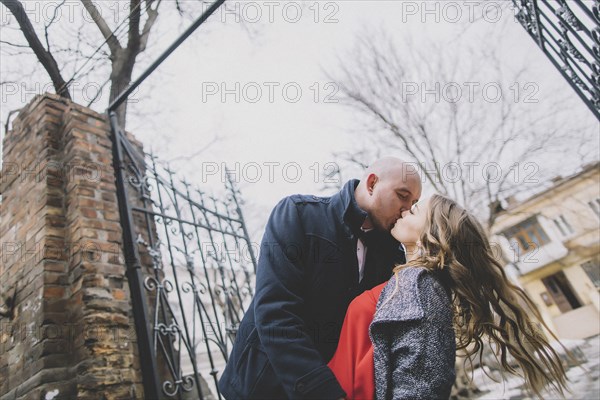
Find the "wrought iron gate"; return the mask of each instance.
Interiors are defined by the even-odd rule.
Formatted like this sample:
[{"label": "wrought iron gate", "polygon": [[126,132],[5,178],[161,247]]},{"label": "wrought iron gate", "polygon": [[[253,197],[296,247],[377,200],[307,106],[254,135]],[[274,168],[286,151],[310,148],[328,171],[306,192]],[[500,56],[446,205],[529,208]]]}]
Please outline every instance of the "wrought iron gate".
[{"label": "wrought iron gate", "polygon": [[592,112],[600,121],[600,0],[587,1],[577,0],[512,0],[515,7],[517,19]]},{"label": "wrought iron gate", "polygon": [[143,154],[127,138],[118,126],[116,114],[110,115],[115,142],[114,155],[119,203],[124,234],[124,250],[128,271],[146,398],[206,399],[212,395],[221,398],[217,387],[218,375],[225,363],[239,323],[252,297],[256,264],[254,252],[241,211],[239,194],[229,176],[225,174],[225,193],[222,200],[205,194],[185,181],[176,179],[175,173],[151,154]]},{"label": "wrought iron gate", "polygon": [[224,175],[225,194],[218,198],[208,196],[185,181],[177,179],[174,172],[151,154],[146,154],[129,140],[119,124],[116,110],[150,74],[226,1],[215,0],[208,9],[133,82],[108,106],[119,209],[123,234],[123,247],[136,331],[137,345],[145,398],[149,400],[168,398],[187,399],[221,398],[217,385],[219,374],[225,364],[240,321],[252,298],[256,265],[255,255],[242,214],[239,194],[228,174]]}]

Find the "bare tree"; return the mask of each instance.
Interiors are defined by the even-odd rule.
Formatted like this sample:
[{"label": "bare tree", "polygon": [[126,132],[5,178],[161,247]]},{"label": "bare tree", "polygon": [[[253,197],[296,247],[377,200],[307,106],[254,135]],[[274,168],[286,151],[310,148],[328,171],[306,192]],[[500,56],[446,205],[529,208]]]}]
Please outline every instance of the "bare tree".
[{"label": "bare tree", "polygon": [[362,167],[381,153],[396,154],[412,162],[423,178],[435,191],[451,197],[478,215],[487,227],[491,228],[505,198],[543,185],[559,167],[588,158],[595,148],[589,144],[598,125],[594,118],[575,120],[570,116],[573,110],[572,92],[552,92],[552,99],[544,98],[534,72],[529,64],[511,71],[495,46],[488,44],[468,51],[463,43],[431,42],[417,45],[408,36],[402,46],[395,42],[385,30],[377,32],[368,32],[357,36],[356,45],[348,56],[340,57],[339,69],[325,72],[340,88],[344,105],[355,109],[364,122],[359,129],[364,144],[360,150],[350,149],[335,154],[341,168]]},{"label": "bare tree", "polygon": [[[508,197],[540,189],[558,172],[563,172],[597,156],[598,147],[593,138],[597,131],[597,121],[591,116],[576,120],[572,117],[574,96],[562,81],[563,89],[551,93],[552,99],[540,88],[532,67],[524,62],[522,66],[511,70],[504,61],[497,46],[487,43],[475,49],[468,49],[461,41],[416,43],[408,35],[402,44],[396,43],[384,29],[377,32],[369,31],[357,36],[356,44],[349,54],[339,58],[338,68],[325,71],[329,78],[337,84],[343,99],[342,105],[353,109],[360,120],[352,147],[333,153],[339,167],[337,173],[361,173],[372,160],[384,155],[397,155],[411,162],[427,184],[435,191],[453,198],[480,217],[490,234],[496,218]],[[457,378],[452,394],[452,399],[471,398],[480,391],[469,378],[472,367],[463,364],[464,358],[457,357]],[[488,42],[501,39],[501,33],[488,35]]]},{"label": "bare tree", "polygon": [[[57,62],[50,50],[50,46],[48,40],[48,28],[53,22],[54,17],[45,28],[45,35],[47,44],[47,48],[44,47],[35,30],[20,1],[14,0],[0,0],[0,2],[6,6],[14,16],[27,42],[39,61],[47,72],[51,79],[55,88],[57,94],[69,99],[71,98],[68,91],[67,84],[62,76]],[[13,44],[9,42],[3,42],[16,47],[23,47],[23,45]]]},{"label": "bare tree", "polygon": [[[139,0],[130,0],[130,7],[129,26],[127,40],[127,44],[123,45],[116,39],[111,30],[94,4],[89,0],[80,0],[92,18],[105,40],[110,50],[110,58],[112,65],[112,69],[110,77],[111,85],[109,101],[116,99],[119,94],[128,86],[131,81],[133,69],[137,56],[145,50],[151,30],[158,16],[158,10],[161,0],[144,0],[144,6],[146,13],[146,19],[142,28],[141,19],[141,12],[142,2]],[[118,112],[120,125],[125,126],[127,102],[124,102],[117,111]]]},{"label": "bare tree", "polygon": [[[168,15],[176,11],[180,18],[200,13],[208,1],[188,2],[178,0],[167,2],[169,7],[162,6],[163,0],[128,0],[128,9],[121,9],[123,2],[96,2],[89,0],[80,0],[80,7],[75,3],[63,1],[57,4],[25,2],[17,0],[0,0],[15,20],[2,19],[2,30],[9,34],[11,28],[20,30],[25,41],[19,41],[18,35],[12,34],[11,40],[0,40],[2,52],[17,60],[19,56],[23,60],[11,74],[17,77],[0,83],[5,84],[31,80],[23,72],[22,64],[32,65],[28,58],[32,54],[50,78],[54,91],[64,98],[71,99],[76,80],[103,82],[99,91],[108,83],[109,87],[108,103],[112,102],[131,83],[135,65],[141,55],[148,49],[151,33],[156,31],[159,15]],[[128,103],[124,102],[117,111],[120,124],[125,127]],[[90,102],[88,106],[98,99],[99,93]],[[73,70],[72,78],[67,76],[69,70]]]}]

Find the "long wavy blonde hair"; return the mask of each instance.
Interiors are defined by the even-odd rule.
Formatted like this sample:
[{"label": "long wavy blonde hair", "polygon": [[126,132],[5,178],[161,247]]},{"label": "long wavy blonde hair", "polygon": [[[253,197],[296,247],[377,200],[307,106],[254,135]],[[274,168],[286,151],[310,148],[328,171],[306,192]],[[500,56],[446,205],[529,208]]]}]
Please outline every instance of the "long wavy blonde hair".
[{"label": "long wavy blonde hair", "polygon": [[[454,323],[456,332],[457,350],[463,350],[470,363],[478,353],[480,364],[483,358],[484,340],[488,341],[504,369],[510,373],[524,378],[529,388],[541,398],[541,391],[548,387],[553,388],[562,395],[567,388],[565,371],[557,353],[550,345],[536,322],[544,326],[556,340],[544,322],[537,307],[523,290],[509,281],[503,267],[495,257],[484,230],[477,219],[454,201],[441,195],[433,195],[430,200],[425,231],[421,234],[422,255],[403,265],[396,265],[394,273],[409,266],[424,267],[435,272],[451,292],[454,309]],[[508,353],[519,363],[521,371],[516,370],[508,362]]]}]

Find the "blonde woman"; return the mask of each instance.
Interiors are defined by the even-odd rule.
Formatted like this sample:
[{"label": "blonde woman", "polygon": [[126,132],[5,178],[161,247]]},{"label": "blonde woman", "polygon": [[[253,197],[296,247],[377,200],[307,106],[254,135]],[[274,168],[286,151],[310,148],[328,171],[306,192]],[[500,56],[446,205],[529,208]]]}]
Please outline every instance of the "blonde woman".
[{"label": "blonde woman", "polygon": [[[538,395],[549,386],[562,394],[566,387],[566,375],[558,355],[539,330],[536,323],[544,324],[539,312],[526,293],[509,281],[500,263],[495,259],[483,229],[475,218],[451,199],[435,194],[429,199],[420,202],[398,220],[390,233],[407,249],[407,263],[396,266],[390,280],[358,296],[349,306],[336,352],[328,364],[345,391],[347,399],[427,399],[448,398],[455,379],[455,350],[464,350],[470,358],[481,356],[484,343],[489,342],[496,351],[501,364],[509,373],[522,375],[529,388]],[[506,360],[510,354],[521,367],[517,372]]]}]

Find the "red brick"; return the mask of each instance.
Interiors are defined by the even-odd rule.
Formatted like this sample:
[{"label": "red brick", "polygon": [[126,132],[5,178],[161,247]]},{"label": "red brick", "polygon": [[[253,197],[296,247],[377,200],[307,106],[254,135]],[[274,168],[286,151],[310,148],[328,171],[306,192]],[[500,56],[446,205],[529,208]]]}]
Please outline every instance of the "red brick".
[{"label": "red brick", "polygon": [[116,300],[126,300],[126,292],[120,289],[114,289],[112,290],[113,298]]}]

